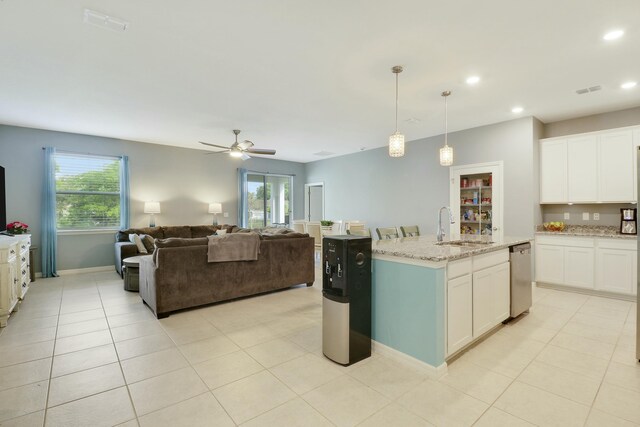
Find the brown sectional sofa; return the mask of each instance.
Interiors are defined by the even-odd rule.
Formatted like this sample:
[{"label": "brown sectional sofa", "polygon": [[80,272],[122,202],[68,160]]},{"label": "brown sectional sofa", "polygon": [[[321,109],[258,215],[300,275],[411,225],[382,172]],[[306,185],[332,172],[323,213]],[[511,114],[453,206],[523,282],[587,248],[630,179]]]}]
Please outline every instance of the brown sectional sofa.
[{"label": "brown sectional sofa", "polygon": [[314,265],[314,239],[305,234],[291,232],[273,235],[260,234],[260,253],[257,261],[207,262],[208,242],[207,237],[193,238],[173,238],[156,240],[156,249],[151,257],[145,257],[140,264],[140,294],[143,300],[159,318],[165,317],[174,311],[271,291],[305,283],[309,286],[313,284],[315,278]]},{"label": "brown sectional sofa", "polygon": [[219,229],[225,229],[229,232],[237,231],[238,227],[234,225],[202,225],[190,226],[163,226],[139,228],[132,228],[116,232],[115,255],[115,269],[122,277],[122,260],[129,257],[139,255],[137,246],[129,241],[129,234],[145,234],[149,235],[155,239],[162,239],[175,237],[184,238],[194,238],[205,237],[213,234]]}]

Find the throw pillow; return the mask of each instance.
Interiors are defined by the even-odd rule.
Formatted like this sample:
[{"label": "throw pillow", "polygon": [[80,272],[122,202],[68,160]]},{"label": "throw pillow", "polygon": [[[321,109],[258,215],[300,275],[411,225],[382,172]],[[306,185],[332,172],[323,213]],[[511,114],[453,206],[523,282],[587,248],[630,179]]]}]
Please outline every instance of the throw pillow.
[{"label": "throw pillow", "polygon": [[223,235],[227,234],[227,230],[225,229],[221,229],[217,230],[215,234],[218,235]]},{"label": "throw pillow", "polygon": [[155,240],[152,236],[145,234],[141,234],[140,237],[142,242],[146,249],[148,253],[153,253],[153,252],[155,248]]},{"label": "throw pillow", "polygon": [[129,240],[133,243],[135,243],[137,247],[139,252],[143,254],[147,254],[148,252],[139,235],[135,234],[130,234],[129,236]]}]

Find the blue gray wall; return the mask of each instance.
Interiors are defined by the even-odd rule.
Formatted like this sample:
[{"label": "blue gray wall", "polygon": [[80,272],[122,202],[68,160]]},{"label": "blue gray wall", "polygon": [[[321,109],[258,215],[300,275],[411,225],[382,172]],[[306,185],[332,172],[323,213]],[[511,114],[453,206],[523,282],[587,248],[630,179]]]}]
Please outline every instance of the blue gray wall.
[{"label": "blue gray wall", "polygon": [[[130,164],[131,226],[148,226],[148,215],[143,213],[143,202],[149,200],[160,201],[162,213],[156,216],[156,225],[210,224],[213,218],[207,211],[209,201],[221,201],[225,212],[230,213],[228,218],[218,217],[219,222],[237,223],[237,170],[239,166],[258,171],[296,175],[293,181],[294,217],[303,217],[303,195],[305,179],[305,165],[301,163],[264,159],[251,159],[244,162],[221,155],[205,155],[204,151],[84,135],[0,125],[0,164],[6,168],[7,218],[9,222],[19,220],[28,223],[33,235],[33,245],[40,246],[40,211],[42,190],[43,146],[51,146],[65,150],[108,155],[128,155]],[[104,233],[60,234],[58,238],[58,270],[74,269],[110,265],[114,262],[114,232]],[[39,258],[35,264],[38,272],[40,264]]]},{"label": "blue gray wall", "polygon": [[[406,143],[406,155],[401,158],[389,158],[386,148],[370,150],[350,155],[307,163],[306,174],[308,182],[325,182],[325,218],[335,220],[364,220],[372,230],[376,227],[418,224],[424,234],[435,234],[437,227],[437,215],[439,207],[449,205],[449,168],[439,165],[439,149],[443,144],[443,135]],[[538,179],[537,134],[540,130],[539,122],[531,117],[456,132],[449,135],[449,144],[454,147],[455,165],[462,165],[503,160],[504,164],[504,235],[531,237],[540,216],[537,192]]]}]

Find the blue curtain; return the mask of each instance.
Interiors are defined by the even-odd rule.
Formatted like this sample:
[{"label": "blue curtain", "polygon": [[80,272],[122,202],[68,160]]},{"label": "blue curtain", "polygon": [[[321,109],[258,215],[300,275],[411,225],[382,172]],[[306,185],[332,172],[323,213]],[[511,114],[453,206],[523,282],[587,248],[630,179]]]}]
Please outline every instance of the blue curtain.
[{"label": "blue curtain", "polygon": [[129,179],[128,156],[122,156],[120,163],[120,229],[128,229],[130,225],[130,208],[129,185]]},{"label": "blue curtain", "polygon": [[43,277],[57,277],[56,256],[57,246],[56,207],[55,157],[55,147],[45,147],[43,191],[41,218],[42,230],[41,239],[42,273]]},{"label": "blue curtain", "polygon": [[248,206],[247,197],[247,170],[239,167],[238,172],[239,191],[238,196],[238,226],[247,228],[247,204]]}]

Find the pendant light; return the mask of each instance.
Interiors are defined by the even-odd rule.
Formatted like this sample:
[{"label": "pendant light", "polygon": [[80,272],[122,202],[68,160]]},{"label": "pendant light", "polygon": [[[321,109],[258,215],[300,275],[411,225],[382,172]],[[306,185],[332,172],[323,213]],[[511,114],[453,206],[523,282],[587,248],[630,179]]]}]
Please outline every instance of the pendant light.
[{"label": "pendant light", "polygon": [[394,66],[391,70],[396,76],[396,98],[395,115],[395,119],[396,129],[394,134],[389,137],[389,156],[394,157],[400,157],[404,156],[404,135],[398,131],[398,76],[403,70],[403,66]]},{"label": "pendant light", "polygon": [[447,99],[451,92],[452,91],[444,91],[441,95],[445,100],[445,143],[444,147],[440,148],[439,154],[440,160],[440,165],[445,166],[449,166],[453,164],[453,148],[448,145],[448,118]]}]

